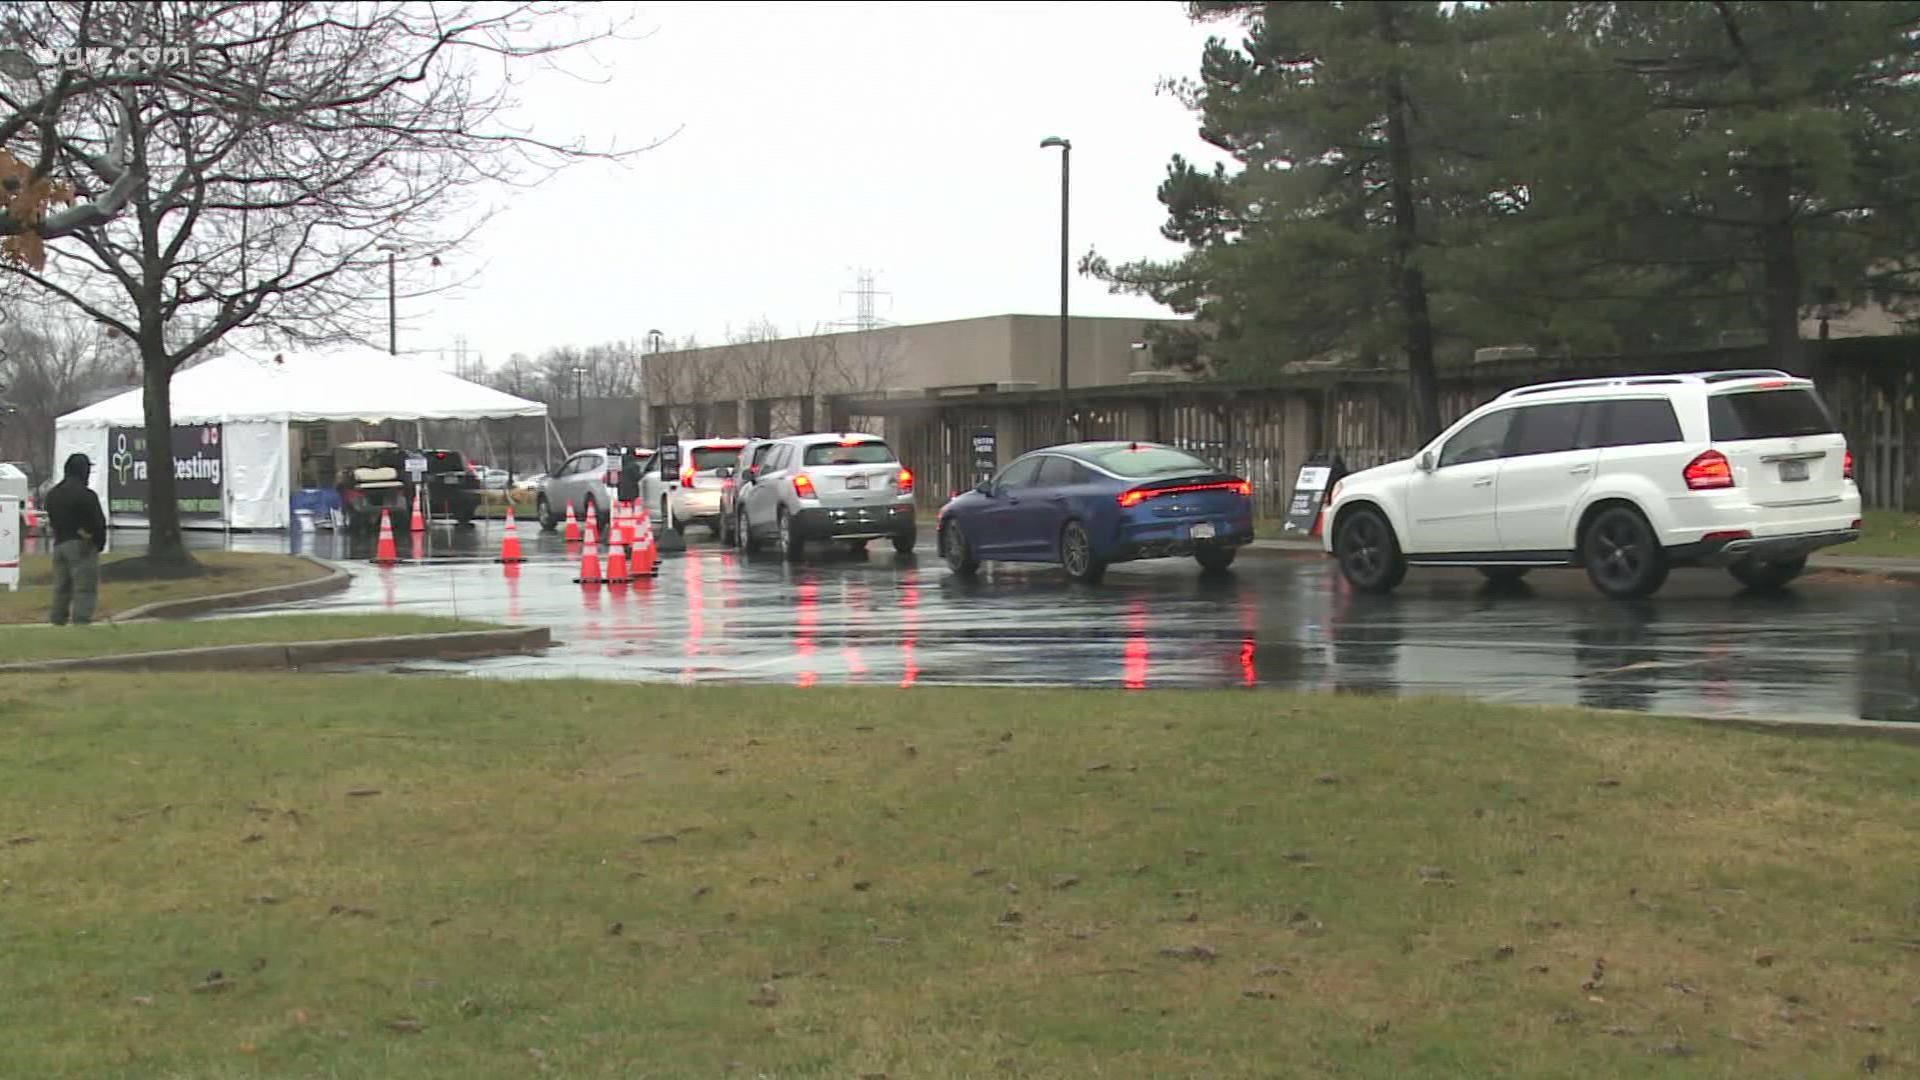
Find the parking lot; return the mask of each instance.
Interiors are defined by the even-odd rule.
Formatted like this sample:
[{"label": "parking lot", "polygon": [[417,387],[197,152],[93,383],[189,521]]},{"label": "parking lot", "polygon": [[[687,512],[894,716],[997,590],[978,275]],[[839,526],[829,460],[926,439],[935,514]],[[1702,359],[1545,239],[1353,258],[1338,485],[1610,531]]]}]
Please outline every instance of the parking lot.
[{"label": "parking lot", "polygon": [[[1227,575],[1206,579],[1188,559],[1117,566],[1100,587],[1077,586],[1046,567],[987,567],[973,583],[952,577],[925,536],[918,554],[898,557],[883,544],[862,559],[825,547],[796,567],[768,554],[745,562],[693,528],[687,552],[668,555],[657,578],[623,587],[576,585],[577,557],[557,535],[521,528],[528,561],[511,574],[497,562],[499,527],[429,533],[430,558],[384,569],[369,564],[370,549],[324,532],[304,538],[309,550],[355,571],[347,591],[298,606],[300,610],[418,612],[551,625],[557,645],[548,655],[404,667],[517,680],[578,676],[666,682],[1035,685],[1177,688],[1289,688],[1364,693],[1456,693],[1487,701],[1581,705],[1704,715],[1920,721],[1920,689],[1909,658],[1920,627],[1920,591],[1863,578],[1813,574],[1783,597],[1744,595],[1722,572],[1681,571],[1649,602],[1612,602],[1596,596],[1578,571],[1538,572],[1523,587],[1491,587],[1470,571],[1415,571],[1400,591],[1385,599],[1352,595],[1325,560],[1251,551]],[[233,537],[233,546],[286,549],[287,537]],[[212,534],[195,543],[228,543]]]}]

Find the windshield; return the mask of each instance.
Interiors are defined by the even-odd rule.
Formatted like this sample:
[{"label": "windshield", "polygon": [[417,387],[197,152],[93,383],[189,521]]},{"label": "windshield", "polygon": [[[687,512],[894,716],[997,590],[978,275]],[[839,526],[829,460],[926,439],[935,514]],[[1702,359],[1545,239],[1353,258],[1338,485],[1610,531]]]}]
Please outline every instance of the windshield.
[{"label": "windshield", "polygon": [[711,471],[722,467],[737,465],[741,447],[702,447],[693,449],[690,453],[690,461],[696,471]]},{"label": "windshield", "polygon": [[1198,473],[1213,473],[1219,471],[1213,465],[1191,454],[1169,448],[1142,445],[1136,449],[1125,446],[1115,447],[1094,452],[1088,457],[1103,468],[1121,477],[1135,478]]},{"label": "windshield", "polygon": [[811,466],[862,465],[890,463],[895,460],[893,452],[884,441],[871,440],[859,442],[851,446],[838,443],[820,443],[805,448],[804,465]]},{"label": "windshield", "polygon": [[1710,438],[1717,442],[1780,438],[1833,433],[1838,430],[1824,403],[1810,388],[1789,389],[1721,394],[1709,399]]}]

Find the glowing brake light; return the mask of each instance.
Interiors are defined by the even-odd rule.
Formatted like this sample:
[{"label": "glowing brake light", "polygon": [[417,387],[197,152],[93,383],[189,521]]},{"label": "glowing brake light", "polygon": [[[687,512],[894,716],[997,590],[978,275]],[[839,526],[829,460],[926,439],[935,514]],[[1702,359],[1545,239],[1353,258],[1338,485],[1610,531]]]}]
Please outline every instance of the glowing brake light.
[{"label": "glowing brake light", "polygon": [[1121,493],[1117,498],[1121,508],[1130,508],[1149,498],[1185,493],[1209,491],[1229,491],[1244,497],[1251,496],[1251,483],[1244,480],[1189,485],[1152,489],[1135,488]]},{"label": "glowing brake light", "polygon": [[856,439],[843,439],[837,444],[842,447],[852,447],[866,444],[866,440]]},{"label": "glowing brake light", "polygon": [[1854,468],[1854,459],[1850,450],[1845,452],[1843,460],[1843,479],[1853,480],[1855,475]]},{"label": "glowing brake light", "polygon": [[800,498],[811,499],[817,497],[812,480],[808,475],[802,473],[796,475],[793,479],[793,483],[796,493]]},{"label": "glowing brake light", "polygon": [[694,486],[695,473],[695,467],[691,462],[683,465],[681,472],[680,481],[681,486],[690,488]]},{"label": "glowing brake light", "polygon": [[1684,468],[1683,477],[1690,490],[1699,490],[1729,488],[1735,486],[1730,464],[1725,456],[1716,450],[1708,450],[1697,457]]},{"label": "glowing brake light", "polygon": [[899,472],[897,479],[897,486],[900,494],[911,494],[914,489],[913,475],[909,469],[903,467]]}]

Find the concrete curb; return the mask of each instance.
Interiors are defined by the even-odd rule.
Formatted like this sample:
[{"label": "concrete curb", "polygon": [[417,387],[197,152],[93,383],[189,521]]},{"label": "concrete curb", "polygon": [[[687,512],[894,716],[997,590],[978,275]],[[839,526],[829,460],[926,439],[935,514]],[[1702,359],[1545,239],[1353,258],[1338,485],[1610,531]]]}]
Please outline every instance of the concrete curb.
[{"label": "concrete curb", "polygon": [[[1661,718],[1708,726],[1727,728],[1786,737],[1803,737],[1807,736],[1880,739],[1920,746],[1920,724],[1889,721],[1847,720],[1768,719],[1607,709],[1588,709],[1606,715],[1641,719]],[[1553,709],[1559,706],[1540,706]]]},{"label": "concrete curb", "polygon": [[328,571],[325,576],[311,580],[226,594],[218,594],[150,604],[110,617],[107,622],[114,623],[151,619],[177,619],[212,611],[305,600],[345,590],[350,584],[352,573],[338,566],[304,553],[296,556]]},{"label": "concrete curb", "polygon": [[60,672],[86,670],[133,672],[207,671],[292,671],[311,666],[427,659],[459,659],[543,651],[552,645],[550,628],[544,627],[513,627],[496,630],[349,639],[322,642],[251,644],[30,662],[0,665],[0,674]]}]

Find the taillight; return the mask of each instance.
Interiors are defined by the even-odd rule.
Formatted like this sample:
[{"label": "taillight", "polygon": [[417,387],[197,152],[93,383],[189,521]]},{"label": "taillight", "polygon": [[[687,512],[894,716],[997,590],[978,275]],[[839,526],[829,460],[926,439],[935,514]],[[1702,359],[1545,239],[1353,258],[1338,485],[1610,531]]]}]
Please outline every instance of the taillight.
[{"label": "taillight", "polygon": [[1708,450],[1691,461],[1682,473],[1689,490],[1721,489],[1735,486],[1730,464],[1725,456],[1716,450]]},{"label": "taillight", "polygon": [[1149,489],[1136,488],[1120,493],[1117,498],[1121,508],[1130,508],[1149,498],[1186,493],[1206,491],[1229,491],[1242,496],[1251,496],[1251,483],[1244,480],[1232,481]]},{"label": "taillight", "polygon": [[809,476],[803,473],[796,475],[792,481],[797,495],[802,498],[811,499],[816,497],[814,486]]},{"label": "taillight", "polygon": [[619,483],[619,474],[617,470],[609,469],[604,476],[604,483],[609,487],[617,487]]},{"label": "taillight", "polygon": [[695,473],[695,467],[690,463],[683,465],[680,476],[680,486],[689,488],[694,485]]},{"label": "taillight", "polygon": [[1843,460],[1843,478],[1849,480],[1854,479],[1855,474],[1854,469],[1854,459],[1850,450],[1845,452]]},{"label": "taillight", "polygon": [[909,469],[903,467],[899,472],[897,480],[898,489],[900,494],[911,494],[914,489],[913,475]]}]

